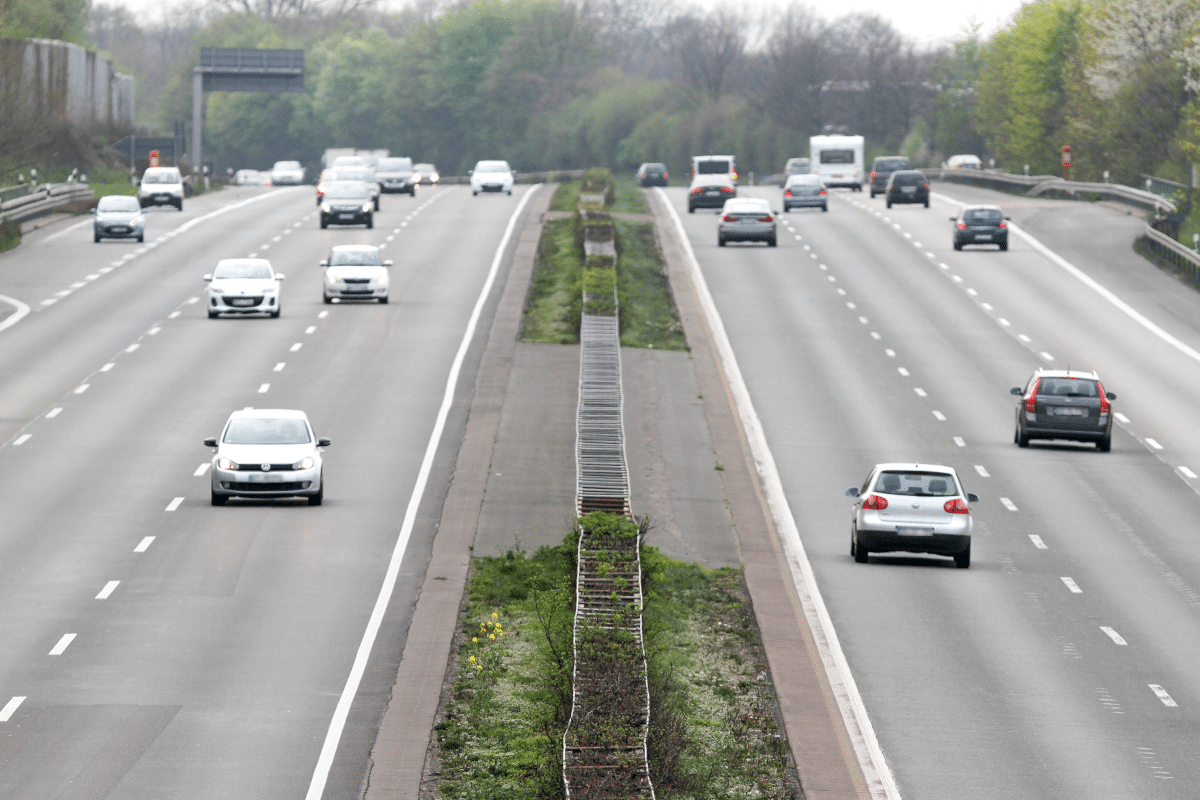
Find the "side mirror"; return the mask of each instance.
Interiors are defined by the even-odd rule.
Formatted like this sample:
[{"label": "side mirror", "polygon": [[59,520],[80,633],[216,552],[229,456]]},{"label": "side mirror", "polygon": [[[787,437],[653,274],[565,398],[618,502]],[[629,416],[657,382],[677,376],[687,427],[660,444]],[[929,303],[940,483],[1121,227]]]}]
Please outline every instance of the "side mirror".
[{"label": "side mirror", "polygon": [[92,208],[91,207],[90,212],[92,215],[96,215],[97,214],[97,210],[96,208]]},{"label": "side mirror", "polygon": [[214,437],[208,437],[203,440],[203,444],[208,447],[217,447],[217,439]]},{"label": "side mirror", "polygon": [[319,447],[327,447],[331,445],[331,440],[327,438],[319,438],[317,443]]},{"label": "side mirror", "polygon": [[203,276],[203,280],[207,282],[213,280],[213,278],[212,274],[206,274]]},{"label": "side mirror", "polygon": [[473,175],[473,170],[468,170],[467,175],[469,176]]},{"label": "side mirror", "polygon": [[967,495],[967,499],[969,503],[975,503],[979,502],[979,498],[976,494],[968,492]]},{"label": "side mirror", "polygon": [[845,491],[845,495],[849,497],[858,497],[860,492],[859,487],[851,487]]},{"label": "side mirror", "polygon": [[324,267],[328,267],[329,265],[329,260],[327,259],[323,259],[318,262],[319,266]]},{"label": "side mirror", "polygon": [[1014,395],[1019,396],[1023,395],[1023,390],[1019,387],[1014,387],[1010,390],[1010,394]]},{"label": "side mirror", "polygon": [[1010,216],[1005,216],[1004,219],[1006,220],[1010,220],[1013,218]]},{"label": "side mirror", "polygon": [[1111,401],[1117,399],[1117,397],[1114,392],[1113,394],[1112,392],[1108,392],[1107,394],[1106,392],[1106,398]]},{"label": "side mirror", "polygon": [[275,273],[275,280],[277,281],[281,281],[285,278],[284,274],[279,273]]},{"label": "side mirror", "polygon": [[392,266],[394,264],[394,260],[388,259],[383,261],[383,266],[388,267]]},{"label": "side mirror", "polygon": [[949,221],[956,222],[958,218],[953,216],[949,218]]}]

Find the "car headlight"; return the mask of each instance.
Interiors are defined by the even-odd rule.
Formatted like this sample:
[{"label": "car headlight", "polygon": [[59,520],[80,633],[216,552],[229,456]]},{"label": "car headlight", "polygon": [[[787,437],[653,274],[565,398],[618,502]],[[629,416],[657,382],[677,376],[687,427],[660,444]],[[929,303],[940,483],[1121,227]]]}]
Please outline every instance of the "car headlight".
[{"label": "car headlight", "polygon": [[327,214],[331,212],[331,208],[330,204],[326,202],[322,204],[321,208],[322,212]]},{"label": "car headlight", "polygon": [[225,470],[238,470],[238,464],[226,457],[222,457],[218,459],[217,464],[218,468]]},{"label": "car headlight", "polygon": [[372,203],[367,203],[363,205],[362,210],[365,214],[371,212],[372,208]]},{"label": "car headlight", "polygon": [[432,173],[430,177],[430,181],[436,183],[439,179],[440,176],[436,173]]},{"label": "car headlight", "polygon": [[419,173],[414,173],[411,180],[414,182],[418,182],[422,179],[422,175]]},{"label": "car headlight", "polygon": [[388,286],[389,277],[385,274],[378,276],[375,280],[376,284],[380,286]]},{"label": "car headlight", "polygon": [[338,284],[343,282],[343,280],[340,276],[332,275],[327,274],[327,278],[330,283],[334,284]]},{"label": "car headlight", "polygon": [[145,219],[143,215],[138,215],[131,220],[131,224],[135,225],[139,225],[144,223]]},{"label": "car headlight", "polygon": [[312,469],[315,465],[315,460],[312,456],[306,457],[297,462],[293,465],[293,469],[298,470],[305,470]]}]

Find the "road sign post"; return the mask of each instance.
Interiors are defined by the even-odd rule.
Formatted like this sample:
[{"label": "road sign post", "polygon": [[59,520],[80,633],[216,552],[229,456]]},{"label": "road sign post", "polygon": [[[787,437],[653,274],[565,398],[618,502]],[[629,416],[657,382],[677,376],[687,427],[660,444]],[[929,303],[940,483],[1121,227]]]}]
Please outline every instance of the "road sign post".
[{"label": "road sign post", "polygon": [[1064,180],[1069,180],[1069,174],[1072,161],[1072,149],[1068,144],[1061,147],[1061,165],[1063,169],[1063,176]]}]

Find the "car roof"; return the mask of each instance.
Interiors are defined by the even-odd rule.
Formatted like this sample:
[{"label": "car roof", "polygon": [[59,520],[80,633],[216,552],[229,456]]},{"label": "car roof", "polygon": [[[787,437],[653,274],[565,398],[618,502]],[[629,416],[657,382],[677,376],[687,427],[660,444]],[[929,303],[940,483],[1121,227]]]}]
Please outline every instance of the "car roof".
[{"label": "car roof", "polygon": [[1002,210],[998,205],[984,204],[972,204],[968,205],[964,205],[961,211],[978,210],[1000,211]]},{"label": "car roof", "polygon": [[365,244],[348,244],[344,245],[336,245],[332,247],[332,251],[337,252],[370,251],[377,251],[379,250],[378,246]]},{"label": "car roof", "polygon": [[229,258],[227,259],[222,259],[218,261],[218,266],[224,264],[244,264],[248,265],[259,264],[264,264],[270,267],[270,262],[268,259],[256,258]]},{"label": "car roof", "polygon": [[1055,370],[1039,368],[1033,373],[1038,377],[1073,378],[1099,380],[1098,374],[1094,371],[1074,370]]},{"label": "car roof", "polygon": [[819,175],[808,173],[798,174],[789,175],[786,182],[793,183],[803,183],[807,182],[814,183],[823,183],[823,178]]},{"label": "car roof", "polygon": [[247,408],[232,412],[229,419],[256,418],[262,419],[283,418],[294,418],[307,420],[306,413],[300,410],[288,409],[261,409]]},{"label": "car roof", "polygon": [[921,463],[905,462],[894,462],[890,463],[882,463],[875,465],[874,472],[891,471],[943,472],[957,476],[956,470],[951,467],[943,465]]}]

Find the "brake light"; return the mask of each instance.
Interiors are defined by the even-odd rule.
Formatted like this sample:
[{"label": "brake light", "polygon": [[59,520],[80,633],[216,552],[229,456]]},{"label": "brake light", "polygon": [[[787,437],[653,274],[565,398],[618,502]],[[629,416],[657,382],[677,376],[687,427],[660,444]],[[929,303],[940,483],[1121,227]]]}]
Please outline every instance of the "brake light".
[{"label": "brake light", "polygon": [[721,187],[721,191],[727,193],[734,193],[734,190],[735,191],[733,187],[723,187],[725,186]]},{"label": "brake light", "polygon": [[786,197],[790,197],[792,196],[792,192],[790,190],[786,190],[784,194],[785,194]]},{"label": "brake light", "polygon": [[727,222],[733,222],[737,221],[737,217],[730,215],[726,215],[722,217],[722,221]]},{"label": "brake light", "polygon": [[862,506],[863,509],[878,510],[882,510],[888,508],[888,502],[885,498],[872,494],[865,499]]},{"label": "brake light", "polygon": [[1040,377],[1035,383],[1034,387],[1028,398],[1025,401],[1025,411],[1028,413],[1036,413],[1036,402],[1037,392],[1040,385]]},{"label": "brake light", "polygon": [[967,503],[961,498],[956,498],[946,502],[943,507],[946,512],[952,514],[970,514]]},{"label": "brake light", "polygon": [[1003,230],[1007,228],[1007,223],[1003,221],[999,223],[998,228]]},{"label": "brake light", "polygon": [[821,188],[820,193],[821,196],[826,196],[827,192],[825,188]]},{"label": "brake light", "polygon": [[967,227],[966,223],[961,222],[957,225],[958,229],[963,230],[967,229]]},{"label": "brake light", "polygon": [[758,221],[763,222],[773,222],[773,216],[768,215],[758,218]]},{"label": "brake light", "polygon": [[876,172],[872,171],[869,176],[873,179],[876,177]]},{"label": "brake light", "polygon": [[1099,412],[1102,418],[1110,413],[1111,407],[1109,402],[1105,394],[1102,384],[1097,381],[1097,386],[1100,397],[1100,403]]},{"label": "brake light", "polygon": [[696,187],[692,189],[691,190],[691,194],[699,194],[703,192],[703,187]]},{"label": "brake light", "polygon": [[928,190],[929,186],[927,182],[925,183],[923,183],[923,188],[926,190]]}]

